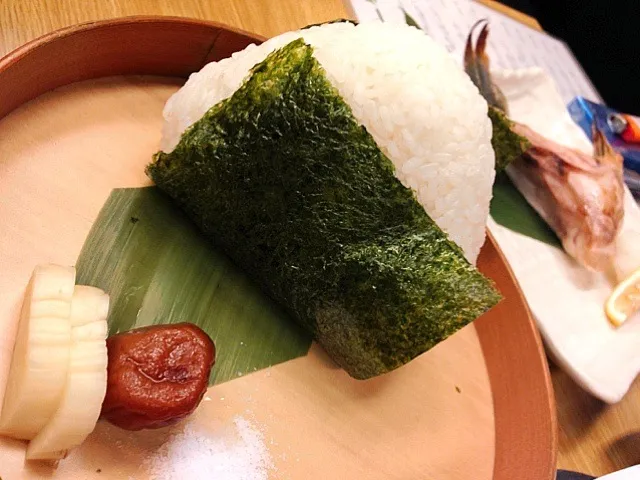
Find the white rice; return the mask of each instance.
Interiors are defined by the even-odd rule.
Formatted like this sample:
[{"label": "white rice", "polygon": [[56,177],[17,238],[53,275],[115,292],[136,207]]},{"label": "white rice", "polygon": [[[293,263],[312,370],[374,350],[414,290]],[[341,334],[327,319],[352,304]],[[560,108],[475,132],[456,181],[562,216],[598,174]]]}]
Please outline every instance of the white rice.
[{"label": "white rice", "polygon": [[485,229],[494,178],[494,153],[490,144],[492,130],[486,103],[468,77],[446,50],[417,28],[386,23],[365,23],[357,26],[347,23],[336,23],[283,34],[258,46],[252,45],[228,58],[208,64],[199,72],[192,74],[185,86],[169,99],[164,110],[165,121],[161,148],[167,152],[174,149],[185,129],[199,119],[212,106],[233,94],[239,87],[251,68],[274,50],[301,36],[314,48],[314,54],[341,95],[350,106],[356,119],[365,126],[379,146],[395,165],[397,178],[407,187],[412,189],[430,217],[462,248],[468,260],[474,264],[485,237]]}]

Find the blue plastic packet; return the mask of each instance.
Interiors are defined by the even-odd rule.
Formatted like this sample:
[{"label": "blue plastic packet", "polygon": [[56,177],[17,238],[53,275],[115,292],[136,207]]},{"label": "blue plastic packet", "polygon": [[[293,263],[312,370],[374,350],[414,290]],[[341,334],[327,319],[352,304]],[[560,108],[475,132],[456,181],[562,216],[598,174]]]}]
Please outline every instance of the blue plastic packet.
[{"label": "blue plastic packet", "polygon": [[569,104],[567,108],[572,118],[582,129],[590,140],[591,138],[591,130],[593,124],[602,131],[613,148],[623,156],[624,162],[624,174],[625,182],[629,188],[636,197],[640,196],[640,144],[627,142],[618,135],[614,129],[616,125],[612,119],[616,118],[619,112],[602,105],[592,102],[582,97],[576,97]]}]

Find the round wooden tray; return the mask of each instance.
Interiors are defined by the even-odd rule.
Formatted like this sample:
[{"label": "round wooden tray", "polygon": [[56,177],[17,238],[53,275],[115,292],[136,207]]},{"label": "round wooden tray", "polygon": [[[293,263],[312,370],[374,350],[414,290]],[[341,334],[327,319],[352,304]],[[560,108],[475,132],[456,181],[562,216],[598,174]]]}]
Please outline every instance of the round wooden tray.
[{"label": "round wooden tray", "polygon": [[[491,237],[479,256],[479,269],[494,280],[506,299],[485,316],[401,369],[370,381],[357,382],[335,367],[315,343],[307,356],[210,388],[207,398],[190,421],[214,439],[226,434],[235,419],[245,415],[261,431],[270,460],[269,478],[314,479],[332,478],[474,480],[545,480],[554,478],[557,441],[555,412],[549,373],[540,340],[517,285]],[[135,17],[70,27],[29,43],[0,61],[0,225],[0,292],[0,388],[5,382],[21,296],[34,264],[47,262],[74,264],[88,231],[112,188],[149,185],[143,169],[159,145],[162,105],[191,72],[261,39],[253,35],[209,22],[175,18]],[[55,478],[149,478],[148,461],[176,431],[125,433],[101,422],[87,442],[59,464]],[[0,442],[0,476],[5,479],[50,478],[51,466],[24,464],[24,444],[3,438]],[[205,455],[189,460],[207,466]]]}]

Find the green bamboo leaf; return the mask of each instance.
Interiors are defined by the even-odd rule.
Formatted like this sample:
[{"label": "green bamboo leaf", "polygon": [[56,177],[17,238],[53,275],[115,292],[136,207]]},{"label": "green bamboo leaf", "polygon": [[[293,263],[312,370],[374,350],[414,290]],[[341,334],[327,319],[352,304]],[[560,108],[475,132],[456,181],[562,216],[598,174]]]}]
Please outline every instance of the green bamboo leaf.
[{"label": "green bamboo leaf", "polygon": [[218,383],[307,354],[312,338],[257,287],[225,256],[212,247],[173,203],[155,187],[148,188],[114,190],[101,211],[84,245],[77,263],[78,283],[98,286],[110,294],[109,334],[113,334],[141,326],[189,321],[196,324],[209,334],[216,344],[217,358],[210,379],[210,384]]},{"label": "green bamboo leaf", "polygon": [[491,203],[490,212],[492,217],[497,223],[518,233],[538,240],[555,247],[562,248],[561,243],[558,238],[548,225],[528,203],[522,195],[512,183],[506,174],[500,172],[496,177],[493,190],[493,198]]}]

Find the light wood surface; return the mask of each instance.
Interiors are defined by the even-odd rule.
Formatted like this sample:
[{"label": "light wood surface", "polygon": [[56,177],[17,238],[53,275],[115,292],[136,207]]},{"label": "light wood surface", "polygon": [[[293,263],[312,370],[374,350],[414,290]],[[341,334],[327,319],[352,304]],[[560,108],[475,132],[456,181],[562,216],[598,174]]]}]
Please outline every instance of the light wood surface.
[{"label": "light wood surface", "polygon": [[[494,418],[491,387],[476,329],[470,325],[441,346],[394,373],[366,382],[353,380],[331,362],[322,349],[314,345],[309,355],[209,388],[207,400],[188,423],[188,431],[201,433],[183,439],[183,450],[197,442],[228,442],[227,455],[242,455],[242,444],[233,438],[235,420],[249,421],[262,434],[273,464],[270,480],[343,478],[392,479],[417,478],[421,475],[444,480],[493,480],[494,452]],[[74,264],[92,224],[113,188],[150,185],[143,169],[159,146],[163,104],[182,82],[166,78],[126,76],[97,79],[62,87],[38,98],[0,120],[0,192],[7,201],[0,204],[0,222],[13,226],[9,235],[0,236],[0,330],[0,370],[11,358],[11,331],[23,291],[33,266],[38,263]],[[168,464],[157,452],[170,435],[166,430],[128,433],[102,422],[87,442],[58,467],[55,478],[118,480],[129,478],[143,480],[155,472],[149,461]],[[0,437],[0,475],[3,480],[31,480],[48,478],[51,467],[24,464],[24,443]],[[206,451],[189,459],[205,470],[209,462]],[[169,430],[179,435],[183,425]],[[517,310],[517,297],[510,305]],[[190,455],[185,450],[178,457]]]},{"label": "light wood surface", "polygon": [[[245,449],[256,447],[255,432],[247,445],[237,424],[253,424],[264,440],[262,448],[269,456],[269,479],[292,478],[437,478],[443,480],[551,480],[554,474],[557,437],[551,385],[539,337],[503,257],[490,237],[480,253],[478,268],[494,281],[505,299],[476,322],[401,369],[366,382],[350,379],[315,344],[307,356],[209,388],[208,397],[191,420],[167,430],[129,434],[101,423],[91,437],[54,471],[57,478],[143,479],[162,470],[166,478],[181,478],[187,465],[200,478],[212,468],[212,459],[246,461]],[[0,223],[11,228],[0,240],[0,331],[0,376],[6,376],[21,295],[34,263],[73,264],[95,217],[112,188],[149,185],[143,169],[159,144],[162,107],[182,79],[127,75],[123,73],[183,75],[246,45],[248,36],[208,23],[155,17],[112,21],[65,30],[20,49],[0,62],[0,84],[10,83],[11,89],[0,90],[0,117],[16,104],[15,98],[35,98],[0,120],[0,195]],[[9,479],[49,478],[50,467],[24,464],[24,443],[0,438],[0,476]],[[112,75],[80,83],[75,80]],[[235,469],[252,468],[235,462]],[[167,475],[167,467],[181,470]],[[47,76],[38,75],[48,65]]]},{"label": "light wood surface", "polygon": [[[308,24],[350,15],[340,0],[218,0],[214,1],[192,0],[177,2],[154,0],[115,0],[107,2],[76,0],[2,0],[0,4],[0,56],[39,36],[59,28],[81,22],[127,15],[146,14],[179,15],[221,21],[266,36],[273,35]],[[560,443],[558,462],[559,468],[569,468],[599,475],[640,462],[640,408],[640,385],[638,381],[624,400],[616,406],[605,406],[585,393],[565,374],[556,368],[552,368],[552,375],[558,403]],[[505,11],[524,23],[539,27],[535,20],[489,0],[482,2]]]},{"label": "light wood surface", "polygon": [[551,370],[558,411],[559,431],[559,443],[558,468],[581,471],[597,476],[613,472],[640,463],[640,380],[637,379],[627,395],[618,404],[611,406],[587,394],[564,372],[558,366],[552,365]]},{"label": "light wood surface", "polygon": [[[132,15],[170,15],[212,20],[235,26],[268,37],[313,23],[349,17],[350,13],[341,0],[188,0],[182,1],[160,0],[3,0],[0,3],[0,56],[35,38],[57,29],[83,22]],[[536,27],[539,23],[530,17],[491,0],[483,0],[483,3],[509,14],[526,24]]]}]

